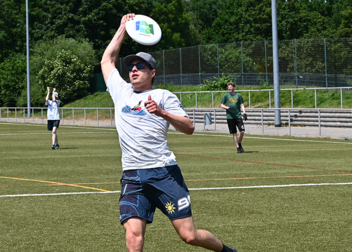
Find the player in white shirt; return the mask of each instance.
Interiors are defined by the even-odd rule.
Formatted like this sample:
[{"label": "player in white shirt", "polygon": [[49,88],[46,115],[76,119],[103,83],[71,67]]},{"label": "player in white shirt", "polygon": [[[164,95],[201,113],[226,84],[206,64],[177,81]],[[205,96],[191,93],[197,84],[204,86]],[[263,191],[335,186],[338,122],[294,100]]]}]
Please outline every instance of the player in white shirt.
[{"label": "player in white shirt", "polygon": [[115,66],[126,32],[125,24],[136,15],[127,13],[122,19],[118,30],[105,51],[101,62],[102,72],[109,92],[114,102],[115,108],[115,120],[122,152],[122,161],[123,173],[121,179],[120,214],[120,220],[126,232],[126,245],[129,252],[143,251],[144,239],[146,224],[152,222],[154,214],[156,208],[160,209],[170,220],[176,231],[185,243],[219,252],[236,252],[233,248],[227,247],[209,231],[197,229],[194,224],[191,209],[191,204],[189,192],[177,163],[175,155],[169,149],[166,138],[169,124],[173,125],[178,131],[189,135],[194,133],[194,126],[188,117],[177,97],[168,90],[152,89],[152,85],[156,72],[157,65],[155,60],[150,54],[142,52],[125,57],[123,61],[129,72],[130,84],[123,80]]},{"label": "player in white shirt", "polygon": [[55,87],[54,89],[53,87],[52,100],[49,100],[50,91],[50,87],[46,87],[48,92],[46,98],[45,104],[48,106],[47,113],[47,127],[49,131],[52,131],[52,149],[58,149],[59,147],[57,132],[57,130],[59,127],[60,121],[59,108],[60,104],[60,100],[57,100],[58,96],[58,92],[57,94]]}]

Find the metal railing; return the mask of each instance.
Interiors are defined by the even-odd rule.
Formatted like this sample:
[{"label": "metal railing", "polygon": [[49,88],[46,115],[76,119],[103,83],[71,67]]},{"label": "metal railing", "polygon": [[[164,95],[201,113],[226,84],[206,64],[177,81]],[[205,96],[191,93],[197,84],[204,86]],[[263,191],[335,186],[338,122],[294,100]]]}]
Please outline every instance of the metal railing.
[{"label": "metal railing", "polygon": [[[59,108],[60,118],[61,124],[84,125],[99,126],[114,127],[115,125],[113,115],[114,108],[84,108],[76,107],[74,108],[64,107]],[[28,108],[26,107],[0,107],[0,121],[15,122],[43,123],[46,123],[47,118],[46,115],[47,107],[30,107],[30,117],[26,117]]]},{"label": "metal railing", "polygon": [[[288,129],[287,135],[292,135],[292,129],[299,130],[310,128],[318,132],[317,136],[322,136],[322,128],[334,131],[338,128],[340,129],[345,128],[352,139],[352,109],[296,109],[288,108],[272,109],[268,108],[266,109],[249,109],[246,113],[250,115],[246,125],[252,125],[261,126],[261,132],[258,131],[257,134],[266,134],[268,130],[266,126],[273,126],[275,121],[274,117],[274,113],[277,109],[281,111],[282,129]],[[115,122],[113,116],[114,108],[60,108],[61,124],[66,125],[77,125],[82,126],[115,127]],[[47,119],[45,115],[46,107],[34,107],[30,108],[32,113],[30,118],[26,117],[26,107],[21,108],[17,107],[0,107],[0,121],[4,122],[31,123],[45,124]],[[211,118],[214,132],[227,132],[227,126],[225,110],[217,108],[187,108],[186,110],[194,125],[199,128],[199,124],[205,131],[205,113],[212,113]],[[307,113],[299,121],[297,115]]]},{"label": "metal railing", "polygon": [[[294,108],[294,98],[293,93],[298,91],[313,90],[314,90],[314,104],[315,104],[314,108],[318,108],[317,104],[318,98],[317,94],[317,90],[339,90],[340,92],[340,108],[342,109],[344,108],[343,103],[343,91],[348,91],[352,90],[352,87],[331,87],[329,88],[307,88],[285,89],[281,89],[280,92],[283,91],[290,91],[291,93],[291,108]],[[178,96],[182,104],[182,99],[183,99],[182,95],[187,94],[194,94],[195,98],[195,108],[198,108],[198,94],[206,93],[211,94],[212,108],[215,108],[215,105],[214,94],[221,93],[226,93],[229,91],[190,91],[186,92],[172,92]],[[271,108],[272,100],[272,94],[274,91],[274,89],[261,89],[259,90],[238,90],[235,92],[242,93],[248,93],[248,107],[251,108],[251,93],[256,92],[268,92],[268,100],[269,108]],[[217,107],[221,106],[217,103]]]}]

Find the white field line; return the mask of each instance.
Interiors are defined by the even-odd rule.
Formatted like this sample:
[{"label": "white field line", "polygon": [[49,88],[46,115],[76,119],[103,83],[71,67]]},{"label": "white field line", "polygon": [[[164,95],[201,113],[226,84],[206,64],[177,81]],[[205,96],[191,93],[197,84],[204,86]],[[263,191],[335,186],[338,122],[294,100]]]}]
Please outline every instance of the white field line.
[{"label": "white field line", "polygon": [[[344,183],[319,183],[301,184],[297,184],[275,185],[265,185],[251,186],[229,187],[223,187],[201,188],[189,188],[190,191],[194,191],[215,190],[223,190],[244,189],[253,189],[274,188],[296,187],[322,186],[331,186],[348,185],[352,185],[352,182],[348,182]],[[0,195],[0,198],[21,197],[45,196],[57,196],[72,195],[93,194],[107,194],[120,193],[121,191],[100,192],[96,191],[98,192],[78,192],[62,193],[58,193],[36,194],[24,194],[4,195]]]},{"label": "white field line", "polygon": [[[117,132],[61,132],[58,134],[62,135],[71,134],[107,134],[116,133],[117,135]],[[50,135],[53,133],[49,132],[47,133],[24,133],[8,134],[0,134],[0,136],[4,136],[19,135],[45,135],[50,134]]]}]

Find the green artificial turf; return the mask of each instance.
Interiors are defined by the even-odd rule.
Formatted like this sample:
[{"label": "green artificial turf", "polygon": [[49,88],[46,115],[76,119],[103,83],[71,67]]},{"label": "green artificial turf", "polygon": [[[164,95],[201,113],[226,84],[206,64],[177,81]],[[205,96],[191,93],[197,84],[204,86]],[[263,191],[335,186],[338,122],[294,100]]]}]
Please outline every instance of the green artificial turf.
[{"label": "green artificial turf", "polygon": [[[170,131],[168,136],[170,149],[176,154],[177,160],[190,191],[194,219],[197,227],[211,231],[225,243],[236,248],[239,252],[278,251],[305,251],[314,252],[329,251],[333,252],[352,251],[352,218],[350,212],[352,204],[352,176],[351,157],[352,145],[350,141],[331,139],[318,139],[286,137],[268,137],[245,135],[243,142],[244,154],[237,154],[230,134],[199,133],[189,136]],[[47,125],[0,123],[0,251],[126,251],[124,231],[119,222],[119,181],[121,174],[121,153],[115,128],[60,126],[58,132],[60,150],[51,150],[51,133],[45,129]],[[147,228],[144,252],[163,252],[206,251],[183,243],[174,230],[169,220],[158,210],[153,221]]]}]

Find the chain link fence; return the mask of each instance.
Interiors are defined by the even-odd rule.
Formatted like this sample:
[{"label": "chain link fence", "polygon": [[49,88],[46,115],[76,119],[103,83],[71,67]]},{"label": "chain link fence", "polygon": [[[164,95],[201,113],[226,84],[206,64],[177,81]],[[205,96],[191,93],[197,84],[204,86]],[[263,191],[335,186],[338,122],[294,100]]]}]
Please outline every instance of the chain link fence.
[{"label": "chain link fence", "polygon": [[[224,44],[201,45],[197,46],[160,51],[151,53],[158,63],[157,74],[154,84],[195,85],[202,84],[205,80],[224,75],[232,75],[237,85],[251,85],[256,86],[260,85],[273,86],[273,70],[272,41],[266,40],[262,41],[246,41]],[[308,40],[298,39],[293,40],[279,41],[279,58],[280,84],[285,85],[332,87],[341,87],[352,86],[352,38],[346,38],[344,39],[322,39]],[[117,62],[117,68],[124,79],[128,79],[128,73],[122,62],[122,57]]]}]

